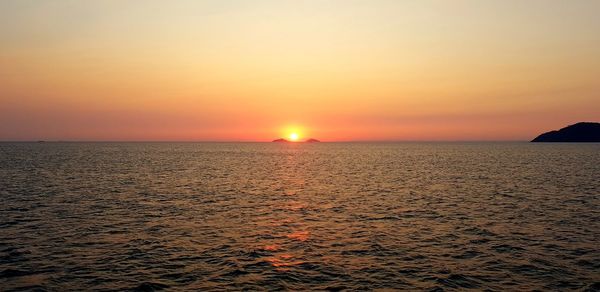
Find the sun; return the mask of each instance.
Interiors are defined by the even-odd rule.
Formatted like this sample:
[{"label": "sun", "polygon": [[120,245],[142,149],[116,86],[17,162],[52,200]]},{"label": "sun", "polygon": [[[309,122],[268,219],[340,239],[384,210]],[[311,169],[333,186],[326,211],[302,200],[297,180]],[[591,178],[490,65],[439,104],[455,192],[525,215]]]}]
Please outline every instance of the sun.
[{"label": "sun", "polygon": [[280,136],[278,137],[284,138],[284,140],[291,142],[301,142],[303,138],[307,134],[305,129],[303,126],[295,125],[288,125],[281,128],[280,129]]}]

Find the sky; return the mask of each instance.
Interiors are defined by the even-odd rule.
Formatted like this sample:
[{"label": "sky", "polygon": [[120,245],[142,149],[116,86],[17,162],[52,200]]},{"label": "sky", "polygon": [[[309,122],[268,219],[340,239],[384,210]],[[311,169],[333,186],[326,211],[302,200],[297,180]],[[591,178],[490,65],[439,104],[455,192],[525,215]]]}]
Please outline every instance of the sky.
[{"label": "sky", "polygon": [[0,140],[157,141],[268,141],[296,132],[303,138],[313,137],[325,141],[393,141],[530,140],[540,133],[582,121],[600,121],[600,1],[508,0],[401,1],[397,0],[301,0],[129,1],[4,0],[0,2]]}]

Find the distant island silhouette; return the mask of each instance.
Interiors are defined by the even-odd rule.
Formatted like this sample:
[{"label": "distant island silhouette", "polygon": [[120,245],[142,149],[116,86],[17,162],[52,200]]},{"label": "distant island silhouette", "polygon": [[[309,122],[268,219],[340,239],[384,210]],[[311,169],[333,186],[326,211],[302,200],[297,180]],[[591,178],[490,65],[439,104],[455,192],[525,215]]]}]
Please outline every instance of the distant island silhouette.
[{"label": "distant island silhouette", "polygon": [[[304,141],[298,141],[300,142],[309,143],[313,143],[320,142],[322,141],[312,138],[311,138]],[[279,138],[272,141],[272,142],[283,143],[292,142],[288,140],[287,140],[283,138]],[[295,142],[293,142],[293,143],[297,143]]]},{"label": "distant island silhouette", "polygon": [[561,129],[544,133],[535,138],[530,142],[600,142],[600,123],[592,122],[580,122]]}]

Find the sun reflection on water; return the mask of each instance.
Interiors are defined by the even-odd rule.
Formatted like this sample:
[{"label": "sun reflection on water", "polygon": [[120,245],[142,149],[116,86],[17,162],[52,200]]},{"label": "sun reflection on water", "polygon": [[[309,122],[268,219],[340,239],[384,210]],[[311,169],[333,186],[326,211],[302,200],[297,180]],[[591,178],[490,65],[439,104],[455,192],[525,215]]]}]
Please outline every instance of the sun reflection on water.
[{"label": "sun reflection on water", "polygon": [[274,214],[277,214],[270,224],[273,229],[271,233],[272,237],[269,242],[265,242],[262,249],[273,254],[267,257],[264,259],[279,272],[285,272],[289,270],[289,267],[299,265],[305,263],[303,256],[305,249],[309,247],[311,233],[307,228],[304,213],[310,204],[301,198],[302,192],[305,187],[306,181],[304,175],[304,169],[298,165],[298,159],[303,153],[303,149],[299,148],[292,148],[281,165],[279,165],[275,174],[278,179],[279,185],[277,197],[274,201],[276,205],[271,206]]}]

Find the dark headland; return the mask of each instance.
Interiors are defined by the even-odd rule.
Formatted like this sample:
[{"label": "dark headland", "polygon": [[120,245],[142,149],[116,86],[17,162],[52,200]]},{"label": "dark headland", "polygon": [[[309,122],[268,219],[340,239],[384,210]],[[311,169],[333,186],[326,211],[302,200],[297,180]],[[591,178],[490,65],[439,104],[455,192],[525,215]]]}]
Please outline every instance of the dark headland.
[{"label": "dark headland", "polygon": [[535,138],[530,142],[600,142],[600,123],[592,122],[581,122],[566,127],[559,130],[552,131],[544,133]]},{"label": "dark headland", "polygon": [[[311,138],[304,141],[302,142],[309,143],[313,143],[320,142],[320,141],[316,139]],[[281,138],[271,141],[274,142],[280,142],[278,143],[285,142],[283,143],[288,142],[289,142],[291,141]]]}]

